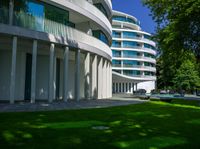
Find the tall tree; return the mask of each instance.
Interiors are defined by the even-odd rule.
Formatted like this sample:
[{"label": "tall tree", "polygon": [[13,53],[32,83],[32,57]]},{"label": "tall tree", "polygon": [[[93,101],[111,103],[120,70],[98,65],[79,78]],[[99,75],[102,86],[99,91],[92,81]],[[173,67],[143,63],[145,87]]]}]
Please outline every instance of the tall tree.
[{"label": "tall tree", "polygon": [[[199,63],[200,63],[200,4],[200,0],[143,0],[144,4],[151,9],[153,19],[157,22],[157,29],[155,39],[157,41],[159,49],[162,49],[162,54],[158,61],[157,69],[158,71],[158,84],[161,85],[157,87],[173,86],[175,81],[171,81],[175,78],[175,76],[178,70],[182,64],[182,62],[188,59],[191,59],[191,52],[194,53]],[[193,61],[194,65],[197,61]],[[200,71],[200,69],[195,68]],[[200,64],[199,67],[200,68]]]},{"label": "tall tree", "polygon": [[200,56],[200,21],[199,16],[200,18],[200,0],[143,0],[144,4],[148,6],[151,10],[153,18],[157,23],[158,24],[157,33],[157,39],[159,43],[159,44],[163,50],[167,49],[180,50],[190,50],[194,52],[197,56]]},{"label": "tall tree", "polygon": [[200,87],[200,79],[198,73],[198,72],[195,67],[195,65],[191,60],[187,60],[183,62],[179,69],[178,69],[174,79],[173,80],[175,87],[180,90],[194,91],[196,89]]}]

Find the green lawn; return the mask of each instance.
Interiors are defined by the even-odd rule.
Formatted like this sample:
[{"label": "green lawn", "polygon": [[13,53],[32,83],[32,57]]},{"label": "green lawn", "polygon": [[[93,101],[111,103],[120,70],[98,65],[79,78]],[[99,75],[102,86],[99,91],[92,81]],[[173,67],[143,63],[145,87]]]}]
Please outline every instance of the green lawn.
[{"label": "green lawn", "polygon": [[[90,149],[110,149],[114,148],[145,149],[154,149],[161,148],[165,149],[169,148],[178,149],[200,149],[200,110],[199,103],[190,105],[186,105],[188,101],[181,101],[181,103],[174,103],[170,104],[161,102],[151,102],[142,104],[118,107],[98,109],[72,110],[48,112],[37,112],[15,113],[0,113],[0,149],[6,149],[10,148],[15,149],[27,149],[31,148],[40,149],[56,149],[60,148],[73,149],[81,148]],[[96,129],[96,126],[106,126],[103,130]]]}]

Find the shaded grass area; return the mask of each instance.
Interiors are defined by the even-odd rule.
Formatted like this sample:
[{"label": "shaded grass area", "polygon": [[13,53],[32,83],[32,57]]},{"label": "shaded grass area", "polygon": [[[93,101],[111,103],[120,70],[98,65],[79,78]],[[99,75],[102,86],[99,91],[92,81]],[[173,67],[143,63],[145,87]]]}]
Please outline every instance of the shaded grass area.
[{"label": "shaded grass area", "polygon": [[[180,99],[172,99],[170,103],[173,104],[187,105],[190,106],[199,106],[200,108],[200,100],[194,100]],[[153,101],[160,101],[160,99],[156,99],[153,98],[149,100]]]},{"label": "shaded grass area", "polygon": [[99,149],[106,148],[110,149],[114,148],[125,149],[156,149],[160,148],[167,149],[183,149],[185,148],[200,149],[200,107],[188,105],[185,103],[175,103],[171,104],[167,103],[154,101],[142,104],[108,108],[96,109],[73,110],[46,112],[35,112],[13,113],[0,113],[0,148],[5,149],[11,148],[20,149],[26,148],[43,149],[47,148],[50,149],[65,148],[69,149],[72,148]]}]

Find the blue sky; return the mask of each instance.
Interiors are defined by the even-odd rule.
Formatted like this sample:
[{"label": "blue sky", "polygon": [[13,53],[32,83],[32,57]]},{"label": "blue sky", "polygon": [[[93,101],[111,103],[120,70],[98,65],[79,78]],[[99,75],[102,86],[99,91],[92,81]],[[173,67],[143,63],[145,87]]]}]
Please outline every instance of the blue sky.
[{"label": "blue sky", "polygon": [[151,16],[150,15],[150,10],[142,4],[141,0],[112,0],[113,2],[113,9],[116,10],[124,12],[134,16],[138,19],[141,23],[142,30],[146,31],[150,33],[155,33],[155,31],[156,23],[153,21]]}]

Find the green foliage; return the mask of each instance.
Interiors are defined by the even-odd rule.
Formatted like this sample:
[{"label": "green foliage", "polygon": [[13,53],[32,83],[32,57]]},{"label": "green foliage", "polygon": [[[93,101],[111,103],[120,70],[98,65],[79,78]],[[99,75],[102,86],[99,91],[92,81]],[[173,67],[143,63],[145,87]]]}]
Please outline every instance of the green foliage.
[{"label": "green foliage", "polygon": [[188,60],[184,61],[180,67],[177,71],[177,72],[173,81],[174,81],[174,85],[179,89],[189,90],[191,91],[198,88],[200,85],[200,79],[198,73],[198,72],[195,67],[194,63],[191,62],[191,60]]},{"label": "green foliage", "polygon": [[[151,9],[153,19],[157,22],[157,32],[154,38],[155,38],[158,44],[159,49],[161,49],[162,54],[158,61],[157,67],[158,75],[158,88],[164,88],[167,86],[174,86],[173,80],[175,76],[183,61],[187,59],[191,59],[191,53],[194,53],[198,63],[200,64],[200,18],[199,20],[200,12],[200,0],[143,0],[143,3]],[[196,70],[200,71],[200,65]],[[192,59],[193,62],[193,56]]]}]

